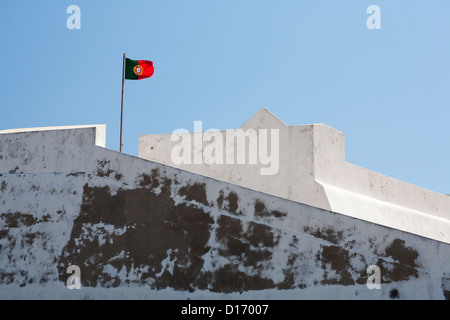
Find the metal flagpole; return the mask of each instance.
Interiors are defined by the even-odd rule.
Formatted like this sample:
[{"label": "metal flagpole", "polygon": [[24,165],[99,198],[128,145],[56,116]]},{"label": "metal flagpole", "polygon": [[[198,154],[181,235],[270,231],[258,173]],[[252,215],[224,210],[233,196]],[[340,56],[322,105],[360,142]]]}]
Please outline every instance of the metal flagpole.
[{"label": "metal flagpole", "polygon": [[125,71],[125,64],[126,62],[125,53],[123,53],[123,63],[122,82],[122,88],[121,107],[121,111],[120,130],[120,152],[122,152],[122,147],[123,145],[122,140],[122,136],[123,118],[123,101],[124,89]]}]

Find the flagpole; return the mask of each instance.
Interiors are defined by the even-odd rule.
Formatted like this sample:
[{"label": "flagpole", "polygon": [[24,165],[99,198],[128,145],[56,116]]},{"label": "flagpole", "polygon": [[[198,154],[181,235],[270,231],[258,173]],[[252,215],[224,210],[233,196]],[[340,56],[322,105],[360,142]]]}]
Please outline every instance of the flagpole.
[{"label": "flagpole", "polygon": [[121,111],[120,130],[120,152],[122,152],[122,147],[123,145],[122,140],[122,136],[123,118],[123,101],[124,89],[125,71],[125,64],[126,62],[125,53],[123,53],[123,63],[122,82],[122,87],[121,106]]}]

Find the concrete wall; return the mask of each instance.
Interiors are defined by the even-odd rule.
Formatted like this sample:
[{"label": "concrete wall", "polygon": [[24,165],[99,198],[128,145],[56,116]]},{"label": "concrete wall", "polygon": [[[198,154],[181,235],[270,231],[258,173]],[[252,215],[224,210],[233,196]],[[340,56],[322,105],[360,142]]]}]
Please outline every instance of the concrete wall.
[{"label": "concrete wall", "polygon": [[[139,157],[186,170],[270,194],[350,216],[448,243],[450,243],[450,200],[448,196],[418,187],[366,169],[356,166],[345,161],[345,142],[343,133],[323,124],[295,126],[288,126],[267,110],[263,108],[248,120],[240,129],[270,129],[275,128],[279,130],[279,170],[276,175],[264,176],[260,174],[260,169],[264,165],[244,164],[178,164],[173,162],[171,152],[178,142],[171,140],[171,134],[151,135],[141,135],[139,142]],[[195,133],[186,133],[192,137]],[[209,145],[208,141],[203,144]]]},{"label": "concrete wall", "polygon": [[[445,243],[268,194],[99,147],[97,138],[104,136],[105,126],[0,133],[0,299],[26,299],[91,299],[231,298],[236,299],[441,299],[450,298],[450,245]],[[66,288],[67,268],[71,265],[80,266],[82,286],[80,290]],[[381,273],[381,289],[369,290],[366,284],[369,265],[379,266]]]}]

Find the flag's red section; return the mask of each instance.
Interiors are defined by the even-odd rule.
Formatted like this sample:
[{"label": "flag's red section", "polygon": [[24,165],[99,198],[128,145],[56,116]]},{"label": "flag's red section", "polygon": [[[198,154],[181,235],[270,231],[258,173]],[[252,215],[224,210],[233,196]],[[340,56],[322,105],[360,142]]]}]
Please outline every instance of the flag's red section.
[{"label": "flag's red section", "polygon": [[139,64],[142,68],[141,72],[139,72],[138,76],[138,80],[148,78],[152,76],[154,72],[154,68],[153,63],[152,61],[144,60],[138,60]]}]

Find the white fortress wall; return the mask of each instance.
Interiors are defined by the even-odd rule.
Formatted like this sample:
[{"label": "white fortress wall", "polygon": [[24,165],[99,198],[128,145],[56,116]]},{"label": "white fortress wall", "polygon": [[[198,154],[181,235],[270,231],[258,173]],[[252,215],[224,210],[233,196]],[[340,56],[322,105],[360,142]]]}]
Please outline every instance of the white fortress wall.
[{"label": "white fortress wall", "polygon": [[[0,135],[0,299],[159,299],[212,299],[216,298],[251,299],[450,299],[450,244],[430,238],[322,209],[238,185],[103,148],[105,127],[100,125],[9,131]],[[290,155],[296,160],[296,152],[307,165],[297,163],[288,189],[280,179],[275,185],[300,197],[302,188],[313,195],[315,187],[318,194],[314,201],[323,201],[326,194],[333,204],[348,201],[341,193],[347,192],[353,204],[357,198],[352,192],[319,183],[307,178],[314,166],[313,152],[305,153],[313,147],[314,130],[317,126],[283,128],[285,137],[298,142]],[[381,202],[378,210],[388,219],[388,215],[398,215],[399,210],[390,212],[394,205],[358,194],[362,198],[360,212],[371,212],[375,201]],[[70,290],[66,287],[67,269],[75,264],[81,273],[81,290]],[[369,278],[368,269],[374,266],[380,270],[381,289],[370,289],[366,284]],[[414,220],[421,215],[416,214],[404,221],[414,225],[422,223],[434,228],[435,219]],[[245,165],[240,165],[242,181],[246,179]],[[261,176],[266,188],[272,187],[266,176]],[[233,177],[233,171],[223,171]],[[251,169],[259,177],[259,170]]]},{"label": "white fortress wall", "polygon": [[[263,107],[241,127],[241,131],[254,130],[260,136],[261,129],[279,129],[279,146],[278,173],[271,175],[261,175],[261,168],[268,167],[260,162],[256,165],[248,161],[243,164],[214,164],[173,163],[172,151],[181,141],[172,141],[172,134],[143,135],[139,136],[139,157],[168,165],[284,198],[351,216],[449,243],[450,243],[450,197],[392,178],[352,164],[345,161],[345,140],[342,132],[323,124],[288,126]],[[195,133],[184,133],[192,139],[192,159],[195,152]],[[202,143],[203,151],[212,142],[208,140]],[[220,131],[225,138],[227,131]],[[248,144],[245,149],[248,157]],[[226,153],[225,145],[222,153]]]}]

